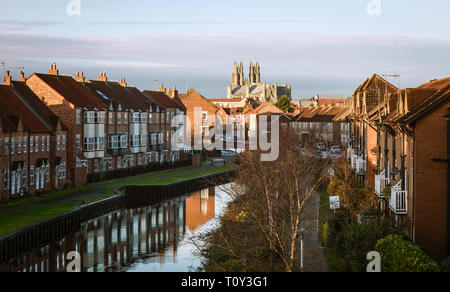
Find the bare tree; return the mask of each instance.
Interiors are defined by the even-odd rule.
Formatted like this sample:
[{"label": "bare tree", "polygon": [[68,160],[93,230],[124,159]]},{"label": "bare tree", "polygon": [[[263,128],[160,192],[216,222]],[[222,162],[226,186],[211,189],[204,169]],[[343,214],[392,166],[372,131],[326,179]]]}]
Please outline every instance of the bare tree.
[{"label": "bare tree", "polygon": [[[239,208],[236,213],[248,224],[253,224],[258,232],[257,236],[261,237],[273,254],[279,258],[283,264],[285,271],[290,272],[295,271],[295,263],[299,255],[298,239],[302,223],[310,211],[309,202],[321,180],[324,162],[313,155],[305,155],[298,152],[299,141],[298,136],[288,129],[284,129],[281,134],[280,145],[280,154],[278,160],[271,162],[262,162],[260,158],[261,151],[247,151],[238,158],[236,185],[229,192],[236,204],[233,208]],[[230,243],[230,239],[218,230],[222,239],[216,240],[215,245],[225,251],[231,256],[237,259],[248,257],[248,251]],[[234,232],[239,233],[239,229]],[[243,253],[247,253],[244,257]]]}]

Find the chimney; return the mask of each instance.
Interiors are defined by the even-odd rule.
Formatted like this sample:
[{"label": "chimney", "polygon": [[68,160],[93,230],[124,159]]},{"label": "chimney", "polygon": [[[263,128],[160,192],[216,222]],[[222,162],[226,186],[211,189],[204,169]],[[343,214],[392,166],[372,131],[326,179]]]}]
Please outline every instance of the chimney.
[{"label": "chimney", "polygon": [[85,80],[84,73],[82,72],[77,72],[76,75],[75,79],[77,82],[84,83],[86,79]]},{"label": "chimney", "polygon": [[50,70],[48,72],[49,75],[53,75],[58,76],[59,74],[59,70],[57,70],[57,67],[55,63],[53,65],[52,63]]},{"label": "chimney", "polygon": [[6,71],[6,76],[4,78],[4,85],[10,86],[11,84],[11,80],[10,71]]},{"label": "chimney", "polygon": [[166,87],[165,89],[162,83],[161,86],[157,91],[159,92],[163,92],[166,93]]},{"label": "chimney", "polygon": [[21,82],[25,82],[26,80],[25,76],[23,71],[20,71],[19,81]]},{"label": "chimney", "polygon": [[106,72],[101,72],[99,77],[98,80],[100,81],[107,82],[107,77]]},{"label": "chimney", "polygon": [[127,87],[126,79],[124,78],[122,78],[121,77],[120,82],[119,84],[123,87]]},{"label": "chimney", "polygon": [[175,85],[172,91],[172,96],[169,97],[173,98],[178,98],[178,91]]}]

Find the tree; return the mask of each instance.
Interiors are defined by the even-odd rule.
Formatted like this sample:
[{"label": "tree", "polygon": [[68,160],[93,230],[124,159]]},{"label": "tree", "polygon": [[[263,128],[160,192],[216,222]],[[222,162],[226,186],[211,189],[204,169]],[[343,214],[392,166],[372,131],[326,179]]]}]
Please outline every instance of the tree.
[{"label": "tree", "polygon": [[288,96],[282,96],[276,103],[275,105],[281,110],[286,113],[287,112],[293,112],[293,109],[291,105],[290,100],[286,97]]},{"label": "tree", "polygon": [[[257,231],[256,235],[268,246],[272,254],[282,262],[285,271],[292,272],[296,270],[295,264],[299,257],[299,230],[306,225],[306,220],[311,220],[311,216],[317,215],[311,209],[310,202],[321,179],[316,179],[322,177],[323,162],[312,155],[303,155],[297,151],[298,137],[290,133],[281,132],[279,136],[284,137],[280,142],[280,154],[278,160],[271,162],[264,162],[260,160],[261,151],[247,151],[241,155],[236,171],[237,175],[235,187],[229,193],[237,203],[238,209],[235,213],[235,218],[245,226],[253,225]],[[231,231],[226,227],[221,229],[228,232],[219,232],[218,240],[213,241],[215,248],[226,254],[233,260],[234,266],[248,262],[249,248],[242,248],[248,241],[248,235],[232,236],[242,233],[242,229]]]}]

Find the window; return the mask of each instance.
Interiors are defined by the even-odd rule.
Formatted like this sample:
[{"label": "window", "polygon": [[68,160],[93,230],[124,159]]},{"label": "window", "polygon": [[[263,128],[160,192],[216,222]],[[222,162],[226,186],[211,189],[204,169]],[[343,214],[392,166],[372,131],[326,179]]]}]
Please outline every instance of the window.
[{"label": "window", "polygon": [[140,138],[140,146],[143,147],[147,146],[147,135],[141,135]]},{"label": "window", "polygon": [[81,149],[81,135],[77,134],[79,135],[76,135],[76,149],[79,149],[77,150]]},{"label": "window", "polygon": [[21,154],[22,152],[22,140],[20,137],[18,140],[18,154]]},{"label": "window", "polygon": [[30,186],[33,186],[35,182],[34,177],[34,168],[30,168],[30,172],[29,177]]},{"label": "window", "polygon": [[128,124],[128,113],[125,112],[124,115],[124,123],[127,124]]},{"label": "window", "polygon": [[11,154],[12,156],[15,152],[15,139],[12,139],[11,142],[11,147],[10,145],[11,149]]},{"label": "window", "polygon": [[46,148],[45,141],[46,143],[46,141],[45,137],[42,137],[41,140],[41,148],[42,146],[41,151],[44,152],[45,152]]},{"label": "window", "polygon": [[119,147],[119,139],[118,135],[112,135],[108,136],[108,148],[111,149],[118,149]]},{"label": "window", "polygon": [[57,151],[60,151],[61,149],[61,138],[59,134],[57,137]]},{"label": "window", "polygon": [[110,112],[109,115],[109,124],[114,124],[114,113]]},{"label": "window", "polygon": [[105,137],[95,137],[95,144],[94,146],[96,151],[103,151],[105,148]]},{"label": "window", "polygon": [[121,168],[121,157],[118,157],[117,160],[117,168]]},{"label": "window", "polygon": [[99,166],[98,159],[95,159],[94,162],[94,171],[97,172],[99,171]]},{"label": "window", "polygon": [[26,153],[27,153],[27,138],[24,138],[23,145],[23,152]]},{"label": "window", "polygon": [[202,120],[205,121],[207,120],[208,114],[207,112],[202,112]]},{"label": "window", "polygon": [[50,152],[50,136],[47,136],[47,152]]},{"label": "window", "polygon": [[34,137],[30,137],[30,153],[33,153],[34,151]]},{"label": "window", "polygon": [[84,140],[84,151],[94,151],[94,147],[95,139],[94,137],[85,137]]},{"label": "window", "polygon": [[157,145],[158,143],[158,133],[152,133],[151,136],[151,145]]},{"label": "window", "polygon": [[124,149],[128,148],[128,136],[126,135],[121,135],[120,138],[120,146],[123,150]]},{"label": "window", "polygon": [[140,113],[133,113],[132,118],[132,122],[135,123],[139,123],[140,121]]},{"label": "window", "polygon": [[121,124],[122,122],[122,115],[119,111],[119,113],[117,113],[117,124]]},{"label": "window", "polygon": [[108,167],[109,169],[113,169],[113,165],[112,160],[111,158],[109,161],[108,159]]},{"label": "window", "polygon": [[[62,135],[62,150],[65,151],[66,149],[66,135]],[[49,143],[49,138],[51,137],[48,137],[48,141]],[[49,151],[49,146],[48,149]]]},{"label": "window", "polygon": [[141,113],[140,118],[140,122],[143,123],[147,123],[147,114],[145,113]]},{"label": "window", "polygon": [[39,152],[39,137],[35,137],[35,151],[36,153]]},{"label": "window", "polygon": [[77,125],[81,124],[81,111],[82,110],[78,109],[76,111],[76,123]]},{"label": "window", "polygon": [[132,135],[130,136],[131,140],[131,146],[134,147],[139,147],[140,140],[140,136],[138,135]]},{"label": "window", "polygon": [[160,144],[164,144],[164,133],[160,132],[159,134],[158,132],[158,143]]}]

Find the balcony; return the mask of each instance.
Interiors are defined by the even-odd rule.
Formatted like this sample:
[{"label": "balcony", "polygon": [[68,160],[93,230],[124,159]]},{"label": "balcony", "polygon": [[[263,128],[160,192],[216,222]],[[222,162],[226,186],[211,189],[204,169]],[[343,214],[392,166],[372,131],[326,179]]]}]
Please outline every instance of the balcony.
[{"label": "balcony", "polygon": [[385,170],[378,175],[375,175],[375,191],[377,195],[381,198],[384,198],[384,190],[390,183],[390,181],[388,177],[386,177],[386,170]]},{"label": "balcony", "polygon": [[402,181],[399,182],[399,183],[392,188],[391,192],[390,207],[393,212],[398,215],[403,215],[407,214],[407,198],[408,196],[407,191],[402,189]]},{"label": "balcony", "polygon": [[353,148],[349,147],[347,150],[347,158],[350,159],[351,159],[354,154],[355,156],[355,150]]},{"label": "balcony", "polygon": [[366,162],[363,158],[363,156],[356,158],[356,169],[355,169],[357,174],[360,175],[365,175],[366,173]]},{"label": "balcony", "polygon": [[351,163],[352,169],[356,170],[357,166],[357,161],[359,157],[358,155],[354,154],[352,154],[350,159],[351,161]]}]

